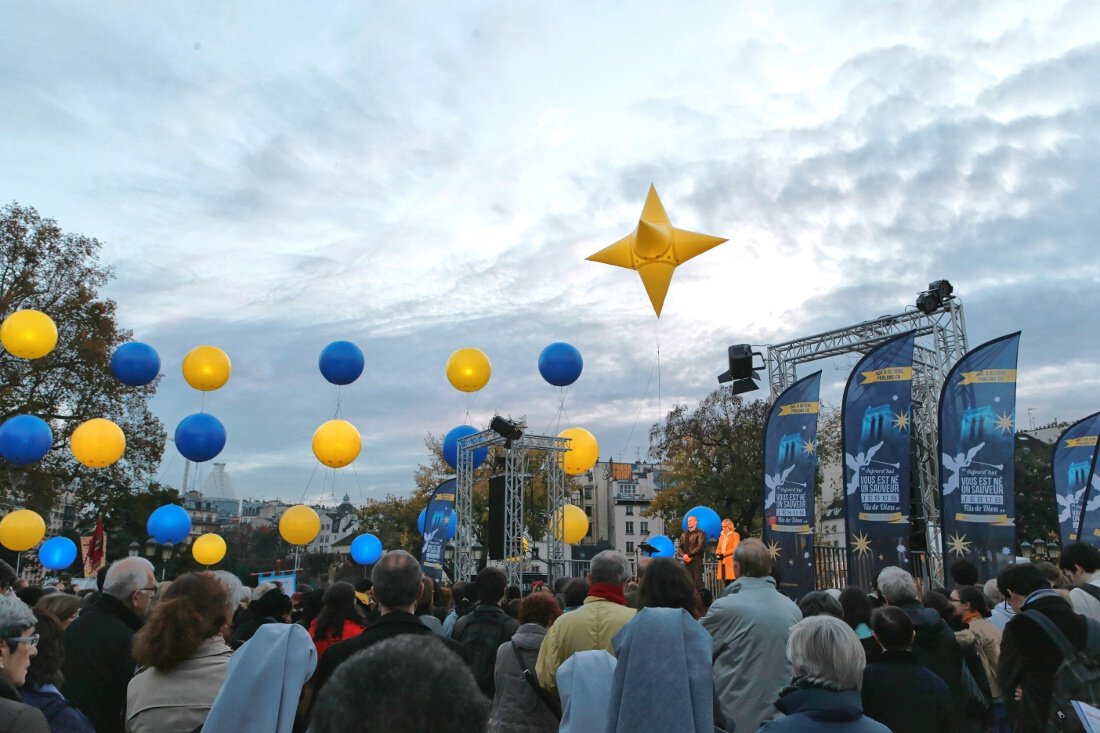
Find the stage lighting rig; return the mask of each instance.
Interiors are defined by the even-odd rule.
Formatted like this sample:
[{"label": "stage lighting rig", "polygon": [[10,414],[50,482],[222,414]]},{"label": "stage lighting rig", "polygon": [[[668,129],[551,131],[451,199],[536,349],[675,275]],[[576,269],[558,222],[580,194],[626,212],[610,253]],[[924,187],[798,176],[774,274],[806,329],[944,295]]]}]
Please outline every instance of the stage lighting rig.
[{"label": "stage lighting rig", "polygon": [[489,425],[489,428],[505,439],[505,448],[511,448],[513,442],[523,437],[523,431],[527,426],[523,423],[519,423],[509,420],[498,415],[493,417]]},{"label": "stage lighting rig", "polygon": [[[735,395],[753,391],[759,388],[756,382],[760,377],[757,371],[765,368],[762,352],[754,352],[750,344],[737,344],[728,347],[728,360],[729,370],[717,376],[719,384],[732,383],[732,390]],[[760,357],[761,364],[755,366],[752,360],[754,356]]]},{"label": "stage lighting rig", "polygon": [[953,299],[953,286],[947,279],[941,279],[929,283],[928,289],[917,296],[916,303],[917,309],[927,315],[931,315],[942,308],[944,304]]}]

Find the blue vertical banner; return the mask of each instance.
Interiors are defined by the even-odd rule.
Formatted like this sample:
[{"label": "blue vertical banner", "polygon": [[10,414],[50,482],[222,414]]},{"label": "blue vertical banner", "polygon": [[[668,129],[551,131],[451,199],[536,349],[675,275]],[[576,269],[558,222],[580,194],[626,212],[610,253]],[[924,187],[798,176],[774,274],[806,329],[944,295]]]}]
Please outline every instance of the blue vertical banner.
[{"label": "blue vertical banner", "polygon": [[1071,425],[1058,438],[1052,457],[1052,472],[1061,544],[1063,548],[1077,540],[1082,517],[1082,509],[1088,500],[1092,511],[1100,510],[1100,491],[1087,492],[1098,447],[1097,437],[1100,432],[1100,411]]},{"label": "blue vertical banner", "polygon": [[790,598],[797,599],[814,588],[814,554],[816,439],[820,403],[819,396],[821,371],[798,381],[782,393],[772,406],[765,429],[764,448],[764,517],[763,540],[768,549],[778,576],[779,589]]},{"label": "blue vertical banner", "polygon": [[445,545],[455,535],[455,524],[457,520],[454,510],[456,487],[456,479],[449,479],[439,485],[432,493],[425,514],[423,541],[421,556],[422,572],[437,582],[442,578]]},{"label": "blue vertical banner", "polygon": [[1014,561],[1016,544],[1015,525],[1016,513],[1014,487],[1016,371],[1020,333],[1016,332],[983,344],[964,355],[950,371],[942,389],[939,411],[941,518],[945,565],[964,557],[975,564],[982,579],[995,577],[1001,568]]},{"label": "blue vertical banner", "polygon": [[847,547],[847,564],[849,584],[868,590],[882,568],[892,565],[908,568],[910,544],[910,436],[913,368],[914,331],[885,342],[866,355],[856,366],[845,388],[842,411]]}]

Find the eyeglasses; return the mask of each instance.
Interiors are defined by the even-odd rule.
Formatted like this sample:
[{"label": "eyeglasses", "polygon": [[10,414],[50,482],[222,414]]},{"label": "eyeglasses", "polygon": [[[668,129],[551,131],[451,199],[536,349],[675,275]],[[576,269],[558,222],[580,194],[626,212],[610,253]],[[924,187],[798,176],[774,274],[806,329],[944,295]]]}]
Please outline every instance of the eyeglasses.
[{"label": "eyeglasses", "polygon": [[147,587],[138,589],[139,590],[134,592],[145,592],[153,594],[158,590],[156,586],[151,587]]},{"label": "eyeglasses", "polygon": [[37,633],[30,636],[16,637],[7,637],[5,641],[19,643],[25,643],[32,647],[36,647],[40,639],[40,634]]}]

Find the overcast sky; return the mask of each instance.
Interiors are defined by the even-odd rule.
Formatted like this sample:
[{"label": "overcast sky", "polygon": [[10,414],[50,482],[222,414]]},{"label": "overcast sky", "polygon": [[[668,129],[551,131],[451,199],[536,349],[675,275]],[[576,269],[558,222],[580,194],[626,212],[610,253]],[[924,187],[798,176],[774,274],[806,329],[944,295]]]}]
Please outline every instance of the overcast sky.
[{"label": "overcast sky", "polygon": [[[1092,2],[592,3],[3,2],[0,48],[0,200],[33,206],[66,229],[98,238],[117,277],[104,294],[118,301],[120,323],[161,353],[164,377],[153,408],[171,434],[180,419],[204,407],[226,425],[230,441],[221,456],[241,498],[407,494],[426,436],[467,422],[483,428],[494,413],[527,418],[532,431],[550,434],[576,424],[595,433],[604,459],[645,457],[650,426],[675,403],[695,404],[715,386],[729,343],[773,344],[905,309],[932,279],[950,278],[964,303],[971,346],[1021,328],[1018,425],[1080,418],[1100,408],[1100,205],[1100,5]],[[636,273],[584,260],[634,229],[650,183],[655,184],[674,225],[731,240],[678,268],[658,324]],[[364,451],[352,468],[322,470],[309,449],[313,430],[337,411],[364,437]],[[178,366],[189,349],[202,343],[222,347],[234,362],[230,384],[204,398],[185,384]],[[367,355],[364,377],[338,392],[316,370],[319,351],[336,338],[357,342]],[[449,387],[443,371],[448,354],[465,345],[484,349],[494,365],[489,386],[470,397]],[[537,354],[557,339],[579,347],[585,373],[564,396],[538,377]],[[849,361],[825,364],[823,399],[838,404]],[[170,445],[158,478],[179,487],[184,462]]]}]

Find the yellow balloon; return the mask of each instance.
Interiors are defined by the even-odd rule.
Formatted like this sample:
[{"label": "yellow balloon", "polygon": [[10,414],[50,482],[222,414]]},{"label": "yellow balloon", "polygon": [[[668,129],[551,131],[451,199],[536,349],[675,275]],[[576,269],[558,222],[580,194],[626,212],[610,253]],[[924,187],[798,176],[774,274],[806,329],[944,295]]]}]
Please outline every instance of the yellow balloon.
[{"label": "yellow balloon", "polygon": [[27,309],[14,312],[7,317],[0,326],[0,340],[8,351],[15,356],[27,359],[36,359],[44,356],[55,348],[58,338],[58,333],[55,323],[48,315],[36,310]]},{"label": "yellow balloon", "polygon": [[483,388],[489,381],[491,374],[491,364],[485,353],[475,348],[464,348],[454,351],[446,363],[446,372],[448,380],[455,389],[465,392],[475,392]]},{"label": "yellow balloon", "polygon": [[182,370],[184,378],[191,387],[203,391],[211,391],[216,390],[225,385],[231,375],[231,364],[228,355],[222,350],[213,346],[203,345],[194,348],[186,356],[183,361]]},{"label": "yellow balloon", "polygon": [[297,505],[288,509],[281,517],[279,523],[279,531],[284,540],[293,545],[307,545],[319,534],[321,525],[319,515],[311,507],[304,505]]},{"label": "yellow balloon", "polygon": [[570,448],[563,455],[563,469],[566,474],[576,476],[584,473],[592,468],[598,460],[599,446],[595,437],[586,429],[578,427],[572,427],[561,432],[557,437],[571,440]]},{"label": "yellow balloon", "polygon": [[331,420],[318,427],[313,436],[312,443],[312,449],[318,460],[329,467],[340,468],[352,463],[358,456],[362,447],[361,437],[357,429],[349,422],[342,420]]},{"label": "yellow balloon", "polygon": [[225,540],[220,536],[214,533],[206,533],[197,538],[192,545],[192,555],[197,562],[205,566],[210,566],[218,563],[224,558],[227,548]]},{"label": "yellow balloon", "polygon": [[567,504],[556,511],[556,516],[558,528],[555,532],[556,537],[567,544],[575,544],[583,540],[588,533],[589,525],[589,519],[581,508],[571,504]]},{"label": "yellow balloon", "polygon": [[11,512],[0,520],[0,544],[12,551],[19,552],[28,550],[41,542],[45,535],[46,527],[44,520],[38,513],[27,509],[20,509]]},{"label": "yellow balloon", "polygon": [[70,439],[70,449],[76,459],[85,466],[92,468],[102,468],[112,465],[122,456],[126,446],[126,438],[120,427],[111,421],[103,418],[94,418],[83,423],[74,430]]}]

